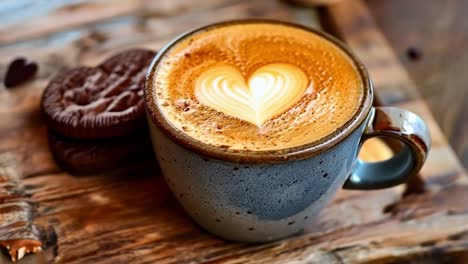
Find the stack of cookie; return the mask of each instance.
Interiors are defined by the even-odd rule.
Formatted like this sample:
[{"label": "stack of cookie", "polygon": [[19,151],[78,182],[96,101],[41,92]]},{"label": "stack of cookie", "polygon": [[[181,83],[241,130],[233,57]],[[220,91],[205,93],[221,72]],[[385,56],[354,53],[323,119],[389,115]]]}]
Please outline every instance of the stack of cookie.
[{"label": "stack of cookie", "polygon": [[140,158],[152,152],[150,139],[147,130],[143,94],[146,70],[156,53],[149,50],[133,49],[124,51],[111,57],[96,67],[80,67],[58,73],[50,82],[44,92],[41,103],[42,110],[46,124],[49,130],[49,145],[56,161],[63,168],[76,173],[97,173],[117,167]]}]

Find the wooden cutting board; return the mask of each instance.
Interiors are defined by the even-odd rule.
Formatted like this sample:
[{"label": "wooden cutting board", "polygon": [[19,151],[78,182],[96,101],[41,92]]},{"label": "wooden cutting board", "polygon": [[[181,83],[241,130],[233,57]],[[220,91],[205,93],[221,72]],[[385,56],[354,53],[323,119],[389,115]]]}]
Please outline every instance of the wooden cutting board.
[{"label": "wooden cutting board", "polygon": [[[7,89],[0,84],[0,238],[13,235],[10,239],[25,237],[42,242],[43,253],[26,256],[20,263],[302,263],[398,263],[419,258],[467,263],[468,237],[468,185],[466,175],[417,91],[372,20],[366,6],[359,0],[347,0],[323,10],[321,25],[316,10],[268,0],[250,1],[180,0],[142,1],[119,0],[48,7],[45,14],[32,19],[0,27],[0,76],[4,75],[7,63],[20,54],[38,61],[41,67],[38,79],[15,89]],[[340,191],[315,224],[308,226],[303,234],[278,242],[256,245],[227,242],[206,233],[194,224],[173,198],[152,160],[142,161],[137,165],[114,172],[87,177],[77,177],[60,170],[53,160],[47,146],[46,132],[39,110],[40,96],[51,75],[61,68],[79,65],[95,65],[110,54],[128,47],[143,47],[157,49],[181,32],[213,22],[245,17],[264,17],[296,22],[317,28],[322,26],[346,41],[368,68],[373,79],[379,101],[383,104],[406,108],[419,114],[429,125],[432,136],[432,150],[421,174],[425,188],[413,188],[404,195],[404,186],[378,191]],[[391,150],[381,141],[372,141],[365,145],[361,155],[369,160],[378,160],[390,156]],[[7,254],[1,254],[0,263],[8,263]]]}]

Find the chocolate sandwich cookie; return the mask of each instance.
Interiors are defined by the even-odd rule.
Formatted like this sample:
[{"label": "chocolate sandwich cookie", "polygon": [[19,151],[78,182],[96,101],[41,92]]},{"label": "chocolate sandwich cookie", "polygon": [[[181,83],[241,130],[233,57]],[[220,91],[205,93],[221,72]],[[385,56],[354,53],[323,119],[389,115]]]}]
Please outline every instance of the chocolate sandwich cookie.
[{"label": "chocolate sandwich cookie", "polygon": [[147,67],[155,55],[154,51],[139,49],[132,49],[120,53],[108,59],[96,67],[80,67],[58,73],[49,83],[43,94],[41,105],[45,117],[45,121],[50,130],[59,135],[71,138],[82,139],[93,139],[128,136],[142,129],[146,125],[143,95],[143,89]]},{"label": "chocolate sandwich cookie", "polygon": [[101,139],[97,140],[79,140],[66,138],[50,133],[48,136],[50,149],[58,165],[65,170],[75,173],[81,174],[98,173],[121,167],[130,163],[152,157],[152,149],[150,139],[146,133],[142,132],[133,136],[115,139],[115,138],[105,140]]}]

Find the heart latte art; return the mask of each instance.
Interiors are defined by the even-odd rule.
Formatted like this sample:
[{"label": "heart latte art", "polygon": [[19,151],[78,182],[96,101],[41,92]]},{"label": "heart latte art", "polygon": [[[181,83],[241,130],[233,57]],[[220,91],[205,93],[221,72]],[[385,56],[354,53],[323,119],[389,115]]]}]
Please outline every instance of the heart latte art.
[{"label": "heart latte art", "polygon": [[236,67],[228,65],[220,65],[212,67],[201,74],[196,81],[195,94],[197,98],[201,103],[227,115],[232,116],[251,123],[260,127],[266,121],[282,113],[292,107],[304,94],[309,84],[308,76],[299,68],[290,64],[280,63],[264,65],[252,73],[247,81]]},{"label": "heart latte art", "polygon": [[151,111],[160,112],[162,117],[179,133],[205,144],[232,150],[264,151],[279,150],[301,146],[324,138],[337,131],[356,114],[363,97],[363,85],[359,72],[352,59],[332,42],[312,32],[297,27],[268,22],[253,22],[235,22],[209,27],[190,34],[177,41],[166,50],[161,51],[160,58],[150,72],[150,83],[146,90],[146,99]]}]

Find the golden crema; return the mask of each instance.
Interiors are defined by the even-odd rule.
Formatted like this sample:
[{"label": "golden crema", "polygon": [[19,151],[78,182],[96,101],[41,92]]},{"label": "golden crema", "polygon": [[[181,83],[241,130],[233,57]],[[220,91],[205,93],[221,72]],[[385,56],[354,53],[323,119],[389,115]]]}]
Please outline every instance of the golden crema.
[{"label": "golden crema", "polygon": [[264,22],[251,22],[217,26],[191,35],[175,44],[164,54],[155,70],[154,80],[155,100],[166,119],[176,127],[194,139],[210,144],[227,148],[254,150],[268,150],[288,148],[306,144],[324,137],[332,133],[350,119],[356,112],[363,95],[363,86],[360,76],[351,59],[339,48],[329,41],[309,31],[286,25]]}]

